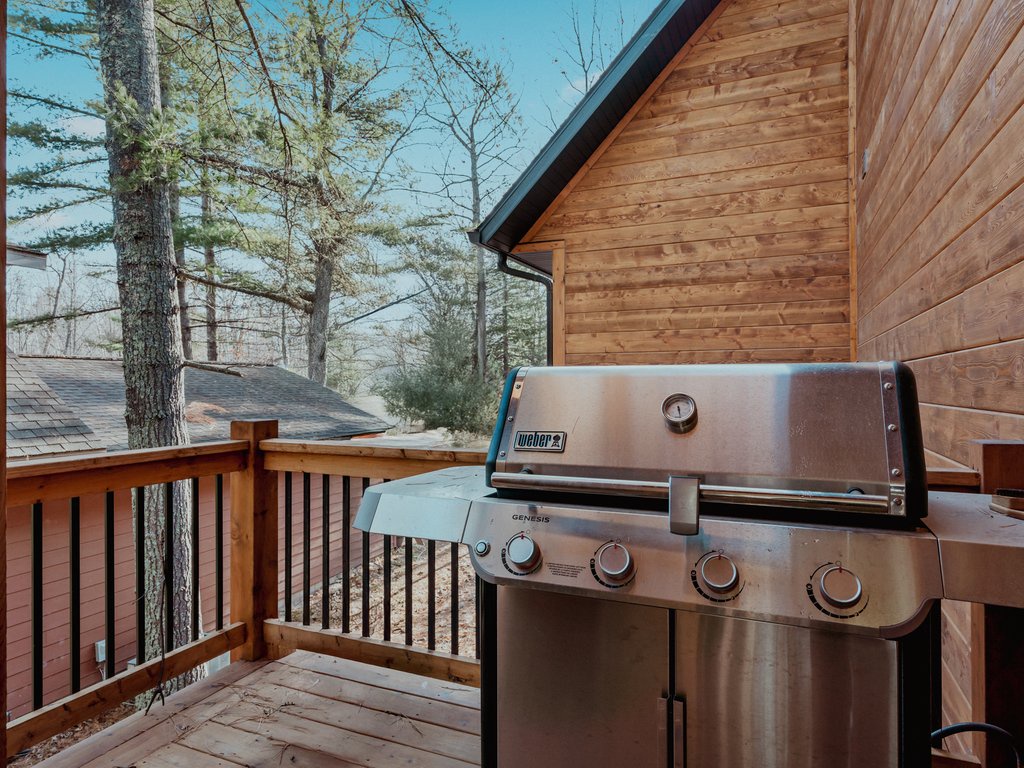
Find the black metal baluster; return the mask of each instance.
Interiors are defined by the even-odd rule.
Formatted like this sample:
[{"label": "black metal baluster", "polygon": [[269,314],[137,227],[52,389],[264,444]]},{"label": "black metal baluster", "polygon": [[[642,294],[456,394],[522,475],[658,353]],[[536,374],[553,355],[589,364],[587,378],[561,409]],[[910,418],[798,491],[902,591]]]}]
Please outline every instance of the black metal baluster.
[{"label": "black metal baluster", "polygon": [[322,560],[322,588],[321,625],[323,629],[328,629],[330,622],[330,592],[329,588],[330,580],[330,478],[329,474],[322,474],[322,512],[321,516]]},{"label": "black metal baluster", "polygon": [[145,630],[145,488],[135,488],[136,515],[135,528],[135,561],[136,583],[136,664],[140,665],[146,661]]},{"label": "black metal baluster", "polygon": [[285,484],[284,509],[284,610],[286,623],[292,621],[292,549],[293,545],[292,538],[292,472],[286,471],[284,477]]},{"label": "black metal baluster", "polygon": [[459,546],[453,542],[450,546],[451,568],[451,586],[450,590],[451,600],[450,612],[451,618],[451,654],[458,655],[459,651],[459,631],[460,627],[459,620],[460,616],[459,603]]},{"label": "black metal baluster", "polygon": [[216,590],[216,630],[223,630],[224,608],[224,529],[223,520],[224,514],[223,475],[217,474],[216,479],[215,504],[215,568]]},{"label": "black metal baluster", "polygon": [[174,511],[175,495],[173,482],[169,482],[164,485],[165,499],[164,542],[165,546],[164,559],[164,610],[165,614],[164,643],[165,653],[174,649],[173,574],[174,550]]},{"label": "black metal baluster", "polygon": [[109,490],[106,494],[105,525],[105,545],[104,550],[105,564],[105,677],[109,680],[116,672],[116,656],[115,649],[116,639],[115,626],[116,614],[115,594],[116,586],[115,553],[115,493]]},{"label": "black metal baluster", "polygon": [[413,645],[413,541],[412,537],[405,537],[404,559],[405,575],[404,581],[405,601],[405,645]]},{"label": "black metal baluster", "polygon": [[482,582],[479,576],[474,576],[474,589],[475,593],[474,598],[475,624],[475,658],[480,661],[481,655],[481,602],[482,600],[481,587]]},{"label": "black metal baluster", "polygon": [[435,561],[436,549],[436,540],[430,539],[427,544],[428,550],[428,650],[435,650],[436,646],[436,565]]},{"label": "black metal baluster", "polygon": [[199,640],[201,630],[200,623],[200,598],[199,539],[200,535],[199,526],[200,491],[199,478],[192,478],[191,483],[192,497],[191,520],[191,564],[192,586],[191,625],[191,641]]},{"label": "black metal baluster", "polygon": [[32,573],[32,672],[33,709],[40,709],[43,705],[43,538],[43,504],[38,502],[32,505],[32,557],[31,561]]},{"label": "black metal baluster", "polygon": [[[368,637],[370,633],[370,573],[369,569],[370,551],[370,537],[368,533],[362,532],[362,594],[361,598],[362,618],[362,637]],[[363,497],[370,484],[370,478],[363,477],[362,482],[362,491]]]},{"label": "black metal baluster", "polygon": [[310,474],[304,471],[303,476],[303,598],[302,624],[307,626],[310,624],[311,552],[311,537]]},{"label": "black metal baluster", "polygon": [[69,522],[70,534],[69,550],[70,642],[70,674],[71,692],[76,693],[80,690],[81,676],[81,522],[80,497],[73,497],[70,501],[70,518]]},{"label": "black metal baluster", "polygon": [[384,558],[383,565],[383,637],[384,641],[391,641],[391,610],[392,588],[391,584],[392,578],[392,537],[384,534],[383,541]]},{"label": "black metal baluster", "polygon": [[351,479],[348,475],[342,477],[343,544],[342,606],[342,633],[350,633],[351,608],[350,604],[351,596]]}]

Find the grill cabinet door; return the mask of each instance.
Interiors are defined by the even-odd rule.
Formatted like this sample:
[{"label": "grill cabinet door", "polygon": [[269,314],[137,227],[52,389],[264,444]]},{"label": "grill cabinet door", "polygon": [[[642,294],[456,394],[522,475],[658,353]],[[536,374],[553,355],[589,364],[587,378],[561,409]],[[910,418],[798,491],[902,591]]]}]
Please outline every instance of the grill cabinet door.
[{"label": "grill cabinet door", "polygon": [[897,768],[899,761],[898,667],[896,642],[857,635],[676,611],[675,693],[686,700],[686,765],[690,768],[822,768]]},{"label": "grill cabinet door", "polygon": [[571,765],[592,768],[665,768],[666,741],[664,700],[668,689],[668,610],[540,591],[505,587],[498,589],[497,696],[498,768],[566,768]]}]

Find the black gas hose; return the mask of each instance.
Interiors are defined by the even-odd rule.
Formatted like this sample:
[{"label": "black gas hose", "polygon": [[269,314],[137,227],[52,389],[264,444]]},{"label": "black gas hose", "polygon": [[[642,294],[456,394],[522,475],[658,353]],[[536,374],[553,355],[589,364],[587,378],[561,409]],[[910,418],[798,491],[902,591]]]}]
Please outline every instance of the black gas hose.
[{"label": "black gas hose", "polygon": [[1021,761],[1014,736],[1006,730],[992,724],[979,722],[962,722],[942,727],[931,734],[932,743],[940,746],[943,739],[949,736],[967,732],[980,732],[1001,737],[1013,752],[1015,763],[1015,768],[1021,768]]}]

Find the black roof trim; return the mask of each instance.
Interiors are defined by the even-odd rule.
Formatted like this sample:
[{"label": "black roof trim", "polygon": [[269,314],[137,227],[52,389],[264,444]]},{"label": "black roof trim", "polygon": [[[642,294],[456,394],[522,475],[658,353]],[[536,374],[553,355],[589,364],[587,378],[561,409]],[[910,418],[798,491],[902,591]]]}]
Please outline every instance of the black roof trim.
[{"label": "black roof trim", "polygon": [[559,128],[541,151],[476,230],[469,232],[470,241],[499,252],[510,252],[668,64],[718,5],[719,0],[663,0]]}]

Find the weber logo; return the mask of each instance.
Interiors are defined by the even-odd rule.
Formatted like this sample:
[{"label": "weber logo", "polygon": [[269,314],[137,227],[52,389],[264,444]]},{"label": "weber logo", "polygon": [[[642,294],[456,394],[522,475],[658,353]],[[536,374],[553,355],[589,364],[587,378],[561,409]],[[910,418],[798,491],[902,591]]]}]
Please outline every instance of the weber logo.
[{"label": "weber logo", "polygon": [[565,444],[566,432],[519,431],[515,433],[514,449],[520,451],[539,451],[562,452]]}]

